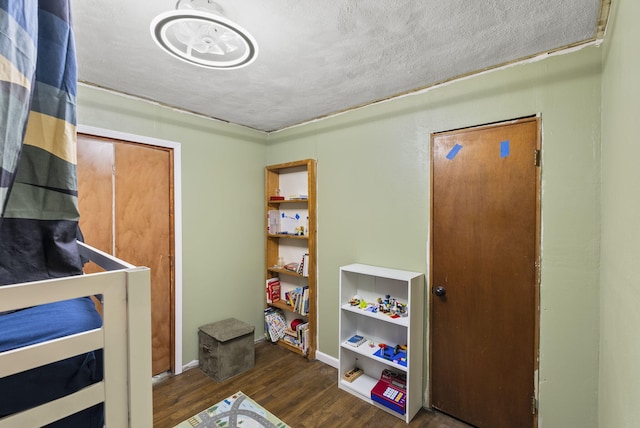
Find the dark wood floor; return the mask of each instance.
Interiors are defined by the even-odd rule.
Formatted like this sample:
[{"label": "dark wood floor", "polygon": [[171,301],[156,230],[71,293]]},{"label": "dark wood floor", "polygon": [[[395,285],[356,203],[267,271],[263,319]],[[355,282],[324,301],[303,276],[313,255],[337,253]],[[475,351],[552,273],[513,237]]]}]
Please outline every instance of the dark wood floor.
[{"label": "dark wood floor", "polygon": [[337,388],[337,370],[319,361],[309,361],[269,342],[259,342],[256,346],[256,363],[253,369],[220,383],[215,382],[197,368],[169,378],[153,386],[154,428],[170,428],[240,390],[293,428],[338,427],[384,427],[469,428],[466,424],[438,413],[421,409],[409,425],[397,418]]}]

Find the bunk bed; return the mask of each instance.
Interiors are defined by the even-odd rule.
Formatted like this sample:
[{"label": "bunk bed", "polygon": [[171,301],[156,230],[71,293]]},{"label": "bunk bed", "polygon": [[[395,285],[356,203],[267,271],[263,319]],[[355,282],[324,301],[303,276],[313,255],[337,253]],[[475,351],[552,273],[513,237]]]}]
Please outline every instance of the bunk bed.
[{"label": "bunk bed", "polygon": [[[48,426],[57,428],[148,427],[152,426],[150,291],[148,269],[128,264],[78,242],[79,224],[76,142],[76,124],[77,70],[70,0],[0,0],[0,175],[0,428],[26,428]],[[83,263],[86,259],[94,261],[106,270],[93,274],[83,274]],[[94,303],[92,296],[101,296],[102,303]]]},{"label": "bunk bed", "polygon": [[[61,426],[106,427],[152,427],[152,409],[149,269],[131,265],[79,242],[80,255],[105,268],[104,272],[10,285],[0,287],[0,327],[0,350],[10,348],[0,353],[0,428],[55,426],[57,420],[64,422]],[[95,309],[94,302],[88,296],[100,295],[102,317]]]}]

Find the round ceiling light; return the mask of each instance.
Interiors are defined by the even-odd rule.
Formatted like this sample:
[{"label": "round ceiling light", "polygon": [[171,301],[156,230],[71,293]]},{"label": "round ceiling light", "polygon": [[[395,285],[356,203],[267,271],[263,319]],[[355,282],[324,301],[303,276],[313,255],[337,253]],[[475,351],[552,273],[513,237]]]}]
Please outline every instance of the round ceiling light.
[{"label": "round ceiling light", "polygon": [[207,11],[184,8],[162,13],[152,20],[150,28],[152,36],[156,43],[168,53],[185,62],[202,67],[221,69],[235,69],[249,65],[256,59],[258,52],[258,47],[254,38],[244,29],[235,23],[216,14]]}]

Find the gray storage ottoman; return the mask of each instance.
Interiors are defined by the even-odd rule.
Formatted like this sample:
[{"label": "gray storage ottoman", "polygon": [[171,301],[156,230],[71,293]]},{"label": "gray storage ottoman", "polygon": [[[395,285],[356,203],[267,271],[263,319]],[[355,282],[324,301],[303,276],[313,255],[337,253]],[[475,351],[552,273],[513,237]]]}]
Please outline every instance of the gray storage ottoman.
[{"label": "gray storage ottoman", "polygon": [[234,318],[224,320],[204,325],[199,328],[199,364],[202,371],[216,381],[220,382],[252,368],[255,362],[254,327]]}]

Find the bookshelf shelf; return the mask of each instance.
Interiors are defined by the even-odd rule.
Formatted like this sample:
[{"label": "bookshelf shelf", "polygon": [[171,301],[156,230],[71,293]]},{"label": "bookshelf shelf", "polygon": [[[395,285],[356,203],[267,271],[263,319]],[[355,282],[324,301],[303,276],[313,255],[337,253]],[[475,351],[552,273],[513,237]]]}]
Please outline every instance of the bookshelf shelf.
[{"label": "bookshelf shelf", "polygon": [[[340,388],[383,410],[400,418],[408,424],[423,405],[422,381],[423,377],[423,346],[424,274],[359,264],[340,267],[340,306],[339,329],[340,334],[338,384]],[[381,379],[383,372],[392,372],[395,376],[406,377],[406,384],[403,391],[406,400],[404,412],[392,409],[393,404],[381,405],[379,396],[374,397],[372,391],[384,384]],[[356,367],[364,372],[352,382],[345,381],[344,374]],[[348,339],[355,335],[362,336],[367,340],[356,347],[349,344]],[[388,310],[387,302],[393,302],[393,312],[401,314],[397,319],[384,312]],[[355,299],[368,303],[364,309],[350,303]]]},{"label": "bookshelf shelf", "polygon": [[268,234],[267,237],[271,239],[278,239],[282,238],[289,239],[295,239],[308,240],[309,236],[305,235],[301,235],[283,234]]},{"label": "bookshelf shelf", "polygon": [[267,200],[268,204],[272,205],[289,204],[307,204],[309,200],[300,199],[290,200],[292,199],[286,200],[287,199],[283,200]]},{"label": "bookshelf shelf", "polygon": [[372,318],[383,322],[387,322],[393,324],[402,325],[400,326],[408,327],[409,323],[409,317],[391,318],[390,316],[377,312],[376,313],[370,312],[354,307],[349,304],[344,304],[341,308],[343,311],[355,313],[361,316]]},{"label": "bookshelf shelf", "polygon": [[347,345],[343,343],[341,346],[346,354],[347,353],[352,352],[366,357],[374,360],[378,360],[383,363],[395,369],[403,372],[407,372],[407,367],[398,364],[391,361],[385,360],[380,357],[374,355],[377,350],[378,352],[378,345],[384,342],[377,340],[373,340],[374,348],[371,348],[369,345],[370,341],[368,341],[358,347],[354,347]]},{"label": "bookshelf shelf", "polygon": [[[341,379],[340,382],[340,388],[356,394],[359,396],[368,396],[370,392],[378,381],[378,379],[375,379],[365,374],[359,377],[351,382]],[[371,399],[367,399],[368,402],[373,403]]]},{"label": "bookshelf shelf", "polygon": [[[309,359],[315,359],[316,345],[316,274],[316,160],[310,159],[297,161],[267,166],[265,170],[265,285],[276,277],[279,288],[279,295],[275,299],[268,296],[265,302],[265,313],[269,312],[270,308],[281,312],[286,326],[290,330],[297,330],[292,326],[303,324],[304,338],[297,346],[281,339],[276,342],[281,346]],[[300,270],[292,270],[274,267],[297,263]],[[293,297],[295,308],[287,302],[287,297]],[[284,200],[272,200],[271,197],[284,197]],[[273,291],[270,296],[275,297]]]},{"label": "bookshelf shelf", "polygon": [[297,273],[297,272],[286,269],[277,268],[271,267],[267,268],[267,270],[272,273],[288,275],[301,278],[306,278],[306,277],[302,275]]},{"label": "bookshelf shelf", "polygon": [[301,349],[282,340],[277,341],[277,345],[285,348],[288,350],[297,354],[305,356]]},{"label": "bookshelf shelf", "polygon": [[280,300],[272,303],[270,303],[267,305],[274,307],[284,310],[294,312],[291,307],[286,303],[284,301]]}]

